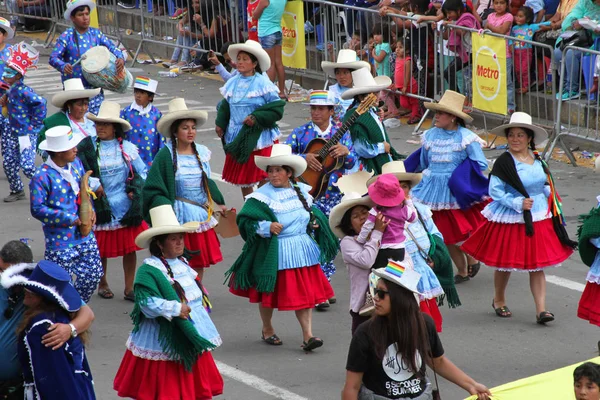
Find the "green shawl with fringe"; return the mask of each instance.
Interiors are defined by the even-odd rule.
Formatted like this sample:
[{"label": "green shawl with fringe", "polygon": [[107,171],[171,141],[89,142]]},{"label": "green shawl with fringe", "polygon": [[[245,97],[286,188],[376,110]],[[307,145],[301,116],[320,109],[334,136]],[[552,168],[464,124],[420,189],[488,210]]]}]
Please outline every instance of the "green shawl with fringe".
[{"label": "green shawl with fringe", "polygon": [[598,249],[598,248],[591,243],[589,239],[600,237],[600,207],[596,207],[587,214],[579,216],[580,223],[582,224],[578,227],[577,234],[579,242],[578,246],[579,253],[583,263],[590,267],[591,267],[595,259]]},{"label": "green shawl with fringe", "polygon": [[[242,252],[232,266],[225,274],[227,284],[233,288],[245,290],[254,287],[258,292],[269,293],[274,292],[278,269],[278,240],[277,235],[265,238],[257,234],[258,222],[263,221],[278,222],[274,213],[267,205],[253,198],[249,198],[237,216],[236,220],[241,235],[245,242]],[[339,242],[329,227],[328,220],[322,212],[313,206],[311,222],[315,221],[319,228],[313,230],[310,222],[307,227],[307,231],[319,246],[321,251],[320,262],[325,263],[335,258],[339,248]]]},{"label": "green shawl with fringe", "polygon": [[452,260],[442,238],[427,232],[430,239],[430,245],[429,256],[434,262],[433,270],[439,281],[444,292],[444,296],[439,296],[438,305],[443,305],[444,297],[448,302],[449,308],[455,308],[462,305],[454,282],[454,274]]},{"label": "green shawl with fringe", "polygon": [[[282,119],[286,102],[282,100],[277,100],[268,103],[254,110],[250,115],[254,116],[255,122],[253,126],[243,125],[235,139],[231,143],[223,145],[225,152],[233,157],[239,164],[245,164],[256,147],[261,134],[266,129],[277,128],[277,121]],[[230,120],[230,104],[226,101],[221,101],[217,114],[215,125],[226,131]]]},{"label": "green shawl with fringe", "polygon": [[[189,320],[176,317],[169,321],[165,318],[160,317],[155,319],[159,325],[158,340],[163,351],[178,362],[184,365],[187,371],[191,371],[199,355],[206,351],[214,349],[216,346],[206,339],[200,336],[194,326]],[[130,316],[134,324],[133,333],[138,331],[142,321],[146,318],[140,308],[147,304],[149,298],[156,297],[171,301],[180,301],[173,287],[163,273],[157,268],[144,263],[137,271],[134,284],[135,304]]]}]

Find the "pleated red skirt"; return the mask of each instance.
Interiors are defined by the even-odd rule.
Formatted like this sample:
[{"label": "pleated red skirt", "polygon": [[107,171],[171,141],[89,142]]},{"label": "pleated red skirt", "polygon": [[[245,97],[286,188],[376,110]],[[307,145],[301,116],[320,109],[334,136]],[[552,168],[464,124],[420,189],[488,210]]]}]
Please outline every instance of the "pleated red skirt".
[{"label": "pleated red skirt", "polygon": [[481,210],[492,200],[488,200],[475,204],[467,210],[456,209],[448,210],[432,210],[432,216],[433,220],[439,230],[443,234],[445,244],[455,244],[463,242],[483,224],[486,220],[481,214]]},{"label": "pleated red skirt", "polygon": [[195,268],[207,268],[224,260],[220,248],[220,242],[214,229],[211,229],[207,231],[199,233],[186,233],[184,236],[184,244],[187,249],[193,251],[199,251],[199,253],[191,257],[189,261],[190,267]]},{"label": "pleated red skirt", "polygon": [[431,316],[435,323],[437,333],[442,332],[442,325],[443,319],[441,313],[437,304],[437,298],[431,299],[425,299],[420,302],[420,308],[421,312],[425,313]]},{"label": "pleated red skirt", "polygon": [[600,285],[592,282],[587,282],[579,303],[577,314],[579,318],[586,320],[595,325],[600,326]]},{"label": "pleated red skirt", "polygon": [[560,242],[553,228],[552,218],[534,222],[534,236],[525,235],[525,224],[517,223],[499,223],[487,221],[461,246],[462,250],[488,266],[494,267],[504,270],[513,270],[534,271],[560,264],[572,254],[573,250]]},{"label": "pleated red skirt", "polygon": [[98,245],[100,256],[102,258],[113,258],[122,256],[142,249],[135,245],[135,239],[138,234],[149,228],[147,224],[144,220],[141,225],[133,227],[124,227],[114,230],[95,230],[94,232]]},{"label": "pleated red skirt", "polygon": [[324,302],[330,298],[334,297],[334,292],[329,282],[322,271],[319,264],[308,267],[297,268],[282,270],[278,271],[274,292],[268,293],[261,293],[252,288],[246,290],[236,289],[230,286],[230,292],[238,296],[249,298],[250,303],[260,303],[263,307],[274,308],[283,311],[299,310],[303,309],[312,308],[317,304]]},{"label": "pleated red skirt", "polygon": [[230,154],[226,154],[226,157],[222,173],[222,179],[231,184],[241,186],[252,186],[266,179],[267,177],[267,173],[257,167],[254,160],[254,156],[270,156],[272,147],[272,146],[262,149],[253,151],[245,164],[238,163]]},{"label": "pleated red skirt", "polygon": [[134,356],[128,349],[123,358],[113,383],[113,387],[120,397],[132,398],[138,400],[171,400],[175,399],[208,400],[223,393],[223,380],[217,368],[210,352],[203,352],[189,373],[182,364],[171,361],[158,361],[145,359]]}]

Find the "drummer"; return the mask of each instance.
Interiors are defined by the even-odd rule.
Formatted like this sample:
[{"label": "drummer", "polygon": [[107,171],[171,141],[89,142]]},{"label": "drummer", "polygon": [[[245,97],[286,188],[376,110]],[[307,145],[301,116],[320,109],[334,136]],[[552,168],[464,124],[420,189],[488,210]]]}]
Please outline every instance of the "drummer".
[{"label": "drummer", "polygon": [[[49,64],[61,73],[62,81],[73,78],[81,78],[86,89],[93,88],[82,75],[82,71],[81,64],[74,65],[90,48],[98,46],[104,46],[117,57],[116,64],[117,72],[121,72],[124,67],[124,60],[123,53],[98,29],[90,27],[90,13],[95,7],[95,2],[92,0],[69,0],[64,15],[65,20],[71,20],[74,26],[68,29],[60,35],[50,56]],[[98,95],[92,98],[89,103],[89,112],[96,115],[104,98],[104,94],[102,90]]]}]

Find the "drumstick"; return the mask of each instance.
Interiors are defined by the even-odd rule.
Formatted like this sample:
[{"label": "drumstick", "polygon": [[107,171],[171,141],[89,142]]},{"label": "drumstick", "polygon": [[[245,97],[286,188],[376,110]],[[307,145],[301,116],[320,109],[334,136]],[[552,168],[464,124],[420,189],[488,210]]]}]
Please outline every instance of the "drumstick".
[{"label": "drumstick", "polygon": [[86,56],[85,53],[83,56],[72,65],[72,67],[74,67],[78,64],[87,57]]}]

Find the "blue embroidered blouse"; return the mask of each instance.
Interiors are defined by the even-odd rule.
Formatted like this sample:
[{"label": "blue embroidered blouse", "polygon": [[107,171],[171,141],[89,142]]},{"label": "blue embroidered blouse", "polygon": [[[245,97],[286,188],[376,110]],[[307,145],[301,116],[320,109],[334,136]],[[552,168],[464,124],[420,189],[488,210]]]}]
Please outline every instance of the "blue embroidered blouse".
[{"label": "blue embroidered blouse", "polygon": [[138,147],[139,155],[150,169],[154,158],[158,152],[165,144],[165,139],[157,130],[157,122],[162,117],[162,113],[152,104],[149,105],[150,110],[142,115],[138,109],[137,110],[133,104],[121,110],[120,117],[131,123],[132,129],[125,133],[125,138],[134,144]]},{"label": "blue embroidered blouse", "polygon": [[[278,269],[282,270],[312,266],[320,262],[320,250],[317,244],[307,232],[310,215],[304,208],[294,188],[276,188],[269,182],[245,198],[253,198],[267,205],[274,213],[279,223],[284,226],[278,237]],[[257,232],[261,237],[270,237],[270,221],[259,221]],[[308,205],[312,207],[312,198],[308,193],[310,186],[298,183]]]},{"label": "blue embroidered blouse", "polygon": [[43,120],[45,119],[47,110],[46,105],[46,101],[43,97],[38,95],[33,89],[26,85],[20,80],[14,84],[8,92],[7,101],[8,116],[9,122],[12,132],[18,136],[25,136],[27,135],[35,137],[31,141],[33,144],[37,140],[37,136],[43,125]]}]

